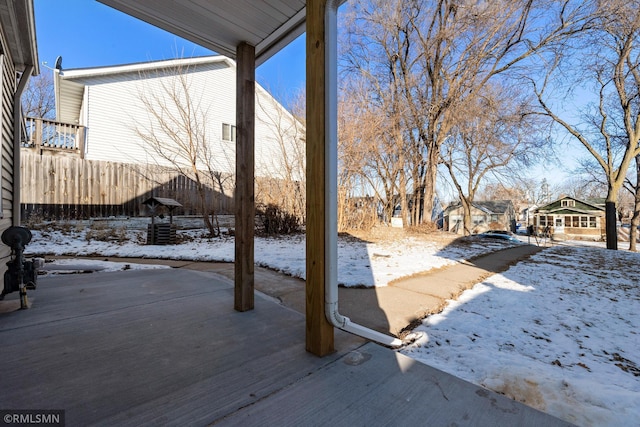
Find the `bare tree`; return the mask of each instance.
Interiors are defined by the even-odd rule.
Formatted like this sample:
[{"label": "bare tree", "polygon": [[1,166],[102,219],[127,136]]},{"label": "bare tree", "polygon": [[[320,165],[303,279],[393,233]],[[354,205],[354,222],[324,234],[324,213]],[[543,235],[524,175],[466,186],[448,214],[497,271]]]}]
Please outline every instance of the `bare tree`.
[{"label": "bare tree", "polygon": [[270,148],[270,152],[266,159],[266,164],[258,165],[258,169],[262,169],[264,175],[257,180],[256,184],[257,188],[256,193],[257,200],[265,204],[275,204],[288,213],[296,217],[303,224],[305,216],[306,192],[306,165],[305,161],[306,133],[304,122],[305,100],[303,92],[299,92],[292,100],[292,112],[288,111],[272,98],[264,96],[260,90],[256,98],[258,111],[257,118],[258,122],[264,125],[270,130],[265,142]]},{"label": "bare tree", "polygon": [[589,2],[568,0],[557,2],[522,0],[503,0],[487,2],[464,2],[445,0],[422,0],[404,1],[362,0],[351,3],[344,25],[346,31],[342,66],[346,71],[366,81],[374,99],[388,99],[385,104],[387,117],[402,117],[396,122],[401,126],[405,157],[405,184],[411,187],[414,223],[430,219],[435,191],[437,171],[441,147],[457,122],[460,110],[468,98],[473,98],[495,77],[525,65],[527,58],[562,45],[567,39],[590,25]]},{"label": "bare tree", "polygon": [[159,86],[146,85],[139,93],[139,98],[146,111],[148,118],[146,123],[136,123],[134,129],[143,147],[159,165],[167,165],[195,182],[204,223],[211,236],[219,236],[220,230],[213,202],[207,197],[213,189],[213,195],[224,194],[231,176],[227,171],[231,162],[229,153],[223,148],[214,145],[208,132],[208,113],[209,105],[198,92],[191,87],[190,68],[186,66],[177,65],[166,69],[158,71],[152,75],[141,75],[142,81],[159,81]]},{"label": "bare tree", "polygon": [[[544,81],[533,83],[543,114],[551,118],[565,131],[580,142],[597,163],[602,171],[607,183],[606,220],[607,248],[617,250],[616,209],[617,199],[632,162],[640,153],[640,7],[640,1],[602,0],[597,3],[597,24],[584,44],[571,52],[571,57],[559,51]],[[596,95],[596,100],[585,107],[581,120],[564,116],[560,112],[560,108],[549,95],[552,78],[562,74],[567,66],[572,68],[578,64],[585,70],[581,78],[570,83],[570,89],[591,87]]]},{"label": "bare tree", "polygon": [[630,185],[630,191],[633,195],[633,212],[630,223],[630,242],[629,251],[636,251],[637,249],[638,228],[640,225],[640,156],[636,156],[635,161],[635,185]]},{"label": "bare tree", "polygon": [[23,115],[27,117],[55,119],[55,99],[53,79],[52,73],[45,68],[38,76],[30,78],[27,87],[22,95],[22,105]]},{"label": "bare tree", "polygon": [[[383,205],[384,216],[388,221],[393,214],[395,206],[399,201],[406,223],[408,219],[407,198],[404,171],[404,149],[402,130],[398,122],[398,115],[391,116],[386,108],[389,98],[373,99],[367,89],[356,81],[343,89],[339,107],[339,175],[338,179],[342,197],[342,219],[347,217],[348,199],[356,195],[373,194],[375,199]],[[399,195],[399,200],[394,196]]]},{"label": "bare tree", "polygon": [[458,193],[463,212],[463,228],[465,236],[471,234],[471,208],[481,184],[491,177],[505,181],[518,174],[513,166],[528,166],[534,154],[541,149],[546,139],[537,137],[535,117],[530,114],[531,108],[527,99],[516,96],[517,92],[515,88],[487,85],[478,98],[467,102],[464,109],[464,117],[460,117],[442,146],[441,153],[442,163],[448,171],[451,180]]}]

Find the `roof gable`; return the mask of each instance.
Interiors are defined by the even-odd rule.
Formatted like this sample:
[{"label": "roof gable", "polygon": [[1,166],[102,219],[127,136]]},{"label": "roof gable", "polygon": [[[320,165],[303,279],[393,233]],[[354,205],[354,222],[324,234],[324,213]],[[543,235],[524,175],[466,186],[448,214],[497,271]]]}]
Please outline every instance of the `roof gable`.
[{"label": "roof gable", "polygon": [[[511,200],[498,200],[494,201],[473,201],[472,206],[488,214],[502,214],[506,213],[513,208],[513,204]],[[450,205],[445,209],[446,213],[461,207],[461,202],[457,202]]]},{"label": "roof gable", "polygon": [[604,207],[600,206],[575,198],[567,196],[558,199],[546,205],[542,206],[535,210],[536,213],[583,213],[591,211],[604,211]]},{"label": "roof gable", "polygon": [[195,72],[204,67],[219,64],[225,67],[235,68],[235,62],[223,56],[209,56],[203,57],[187,58],[118,65],[66,70],[59,68],[54,71],[54,87],[56,107],[56,120],[65,123],[78,124],[86,85],[92,81],[103,78],[113,78],[116,82],[119,78],[124,81],[129,79],[133,76],[140,79],[140,75],[151,74],[165,70],[174,70],[182,68],[187,72]]},{"label": "roof gable", "polygon": [[138,73],[144,73],[152,71],[169,70],[180,68],[188,70],[199,65],[218,64],[224,64],[229,67],[235,67],[235,62],[228,58],[223,56],[207,56],[203,57],[185,58],[159,61],[152,61],[137,63],[76,69],[60,70],[60,77],[65,80],[79,80],[94,77],[123,74]]}]

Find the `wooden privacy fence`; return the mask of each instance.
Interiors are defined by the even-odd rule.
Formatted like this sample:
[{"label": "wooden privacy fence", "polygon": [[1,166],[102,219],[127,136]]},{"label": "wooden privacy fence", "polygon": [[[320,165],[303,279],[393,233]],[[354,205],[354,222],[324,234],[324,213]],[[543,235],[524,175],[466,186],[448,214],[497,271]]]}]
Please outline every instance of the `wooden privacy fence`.
[{"label": "wooden privacy fence", "polygon": [[[197,191],[196,182],[169,169],[151,165],[130,164],[81,159],[77,156],[63,156],[41,155],[28,149],[21,149],[21,213],[23,220],[36,213],[46,219],[81,219],[93,217],[126,216],[141,216],[147,214],[143,201],[152,196],[172,198],[180,202],[184,207],[175,210],[176,215],[190,215],[201,214],[200,201]],[[232,182],[223,193],[207,188],[207,206],[214,208],[216,213],[233,213]]]}]

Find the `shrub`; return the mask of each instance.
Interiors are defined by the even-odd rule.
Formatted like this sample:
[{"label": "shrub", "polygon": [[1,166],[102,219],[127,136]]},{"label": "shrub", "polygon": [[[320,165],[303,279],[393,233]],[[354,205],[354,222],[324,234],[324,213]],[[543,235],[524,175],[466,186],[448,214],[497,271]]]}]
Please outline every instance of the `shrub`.
[{"label": "shrub", "polygon": [[267,235],[278,235],[295,233],[300,231],[301,223],[300,219],[295,215],[285,211],[275,204],[270,204],[258,209],[258,216],[262,224],[262,231]]},{"label": "shrub", "polygon": [[119,227],[115,228],[109,227],[107,223],[101,222],[93,222],[89,227],[85,235],[85,239],[88,241],[94,240],[101,241],[116,241],[121,243],[128,240],[125,227]]},{"label": "shrub", "polygon": [[32,211],[23,222],[23,226],[31,230],[42,230],[48,228],[45,223],[44,217],[41,212]]}]

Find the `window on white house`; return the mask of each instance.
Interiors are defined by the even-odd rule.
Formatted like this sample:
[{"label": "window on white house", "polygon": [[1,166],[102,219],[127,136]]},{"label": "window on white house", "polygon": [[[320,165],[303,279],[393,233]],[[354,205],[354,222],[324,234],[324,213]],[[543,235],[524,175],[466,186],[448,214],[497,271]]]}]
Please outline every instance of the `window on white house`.
[{"label": "window on white house", "polygon": [[566,199],[561,201],[561,206],[564,207],[575,207],[575,200]]},{"label": "window on white house", "polygon": [[225,141],[235,142],[236,140],[236,126],[231,125],[229,124],[223,123],[222,128],[222,139]]}]

